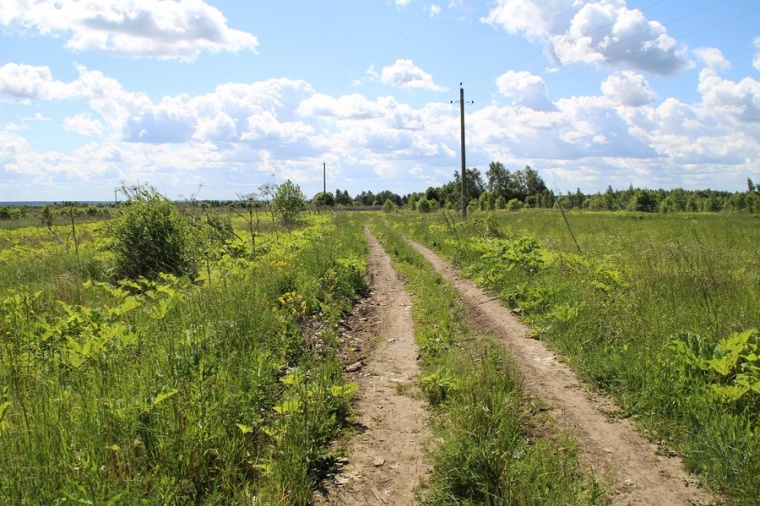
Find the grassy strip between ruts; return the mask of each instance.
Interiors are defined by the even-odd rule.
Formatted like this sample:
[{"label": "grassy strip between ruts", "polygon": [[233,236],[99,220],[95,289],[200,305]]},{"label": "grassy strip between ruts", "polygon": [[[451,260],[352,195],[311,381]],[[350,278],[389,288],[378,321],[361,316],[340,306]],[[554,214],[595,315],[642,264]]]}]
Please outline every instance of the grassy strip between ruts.
[{"label": "grassy strip between ruts", "polygon": [[[160,280],[110,284],[97,281],[76,285],[78,304],[56,299],[59,283],[76,283],[78,276],[57,276],[34,293],[19,288],[0,295],[0,504],[307,504],[320,472],[330,461],[325,448],[341,429],[348,412],[347,398],[356,386],[343,382],[341,364],[334,352],[337,341],[334,330],[342,312],[350,309],[351,300],[366,288],[362,277],[367,251],[358,221],[348,218],[312,217],[303,228],[263,237],[258,256],[225,256],[211,268],[206,284],[164,275]],[[2,269],[15,268],[9,261]]]},{"label": "grassy strip between ruts", "polygon": [[466,309],[459,304],[455,289],[434,272],[423,258],[406,244],[400,234],[378,218],[371,227],[393,259],[395,269],[406,278],[414,298],[413,314],[423,370],[422,391],[435,412],[433,425],[436,441],[431,451],[434,470],[427,490],[421,492],[421,500],[426,504],[605,504],[604,491],[593,477],[583,473],[577,459],[577,446],[538,414],[541,410],[522,394],[519,377],[503,347],[487,336],[474,335],[466,322]]},{"label": "grassy strip between ruts", "polygon": [[569,222],[583,254],[579,253],[560,212],[528,210],[519,212],[475,213],[466,222],[448,215],[396,214],[393,224],[455,262],[463,272],[501,296],[501,301],[532,325],[538,336],[564,355],[586,381],[618,400],[620,415],[638,420],[651,438],[683,455],[689,468],[739,504],[760,504],[760,332],[760,258],[757,247],[760,237],[756,217],[736,215],[644,215],[632,213],[570,213]]}]

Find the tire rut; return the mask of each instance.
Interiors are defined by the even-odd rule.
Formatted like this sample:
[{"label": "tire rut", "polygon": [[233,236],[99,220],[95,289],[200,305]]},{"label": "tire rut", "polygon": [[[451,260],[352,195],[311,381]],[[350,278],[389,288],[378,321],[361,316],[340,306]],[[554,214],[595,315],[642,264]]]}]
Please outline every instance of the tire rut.
[{"label": "tire rut", "polygon": [[411,311],[412,299],[392,266],[390,258],[375,237],[365,228],[365,234],[370,250],[368,267],[371,277],[371,296],[360,303],[351,319],[344,323],[343,340],[353,346],[353,357],[346,366],[346,376],[360,386],[352,404],[359,417],[356,422],[360,432],[348,442],[346,464],[340,473],[326,486],[326,490],[314,499],[316,505],[405,505],[414,503],[415,490],[426,481],[431,469],[424,459],[424,448],[430,438],[427,422],[428,414],[425,403],[420,398],[418,385],[419,369],[417,363],[418,354]]},{"label": "tire rut", "polygon": [[540,341],[528,338],[529,329],[524,325],[490,293],[476,286],[471,280],[459,277],[452,265],[427,248],[409,239],[409,244],[427,259],[433,268],[456,287],[464,303],[470,307],[477,324],[477,330],[490,332],[506,346],[521,370],[526,391],[544,402],[559,425],[579,440],[584,461],[591,470],[611,487],[611,501],[618,505],[690,505],[715,503],[715,498],[701,487],[684,469],[680,458],[658,455],[657,447],[639,434],[628,420],[614,419],[606,414],[614,411],[614,404],[584,388],[570,368],[557,360],[557,356]]}]

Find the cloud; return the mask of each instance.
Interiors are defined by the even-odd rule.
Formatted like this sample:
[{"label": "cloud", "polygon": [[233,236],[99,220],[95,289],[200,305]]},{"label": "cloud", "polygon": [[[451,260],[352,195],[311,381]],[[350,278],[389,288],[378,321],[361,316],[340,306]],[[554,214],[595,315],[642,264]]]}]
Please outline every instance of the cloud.
[{"label": "cloud", "polygon": [[431,76],[415,65],[411,59],[398,59],[393,65],[387,66],[382,69],[380,79],[382,83],[394,87],[412,89],[424,89],[434,91],[446,91],[446,88],[435,84]]},{"label": "cloud", "polygon": [[755,47],[755,56],[753,60],[753,64],[754,68],[760,71],[760,35],[753,40],[753,43]]},{"label": "cloud", "polygon": [[656,95],[645,78],[641,75],[631,71],[621,71],[610,76],[601,84],[601,89],[605,96],[616,102],[626,106],[639,107],[655,101]]},{"label": "cloud", "polygon": [[38,99],[69,98],[72,93],[70,88],[64,83],[53,79],[50,69],[45,66],[35,66],[13,63],[8,63],[0,67],[0,95],[5,95],[19,99]]},{"label": "cloud", "polygon": [[432,17],[437,16],[442,10],[442,9],[439,5],[435,4],[431,4],[429,10],[431,18]]},{"label": "cloud", "polygon": [[203,51],[215,52],[248,50],[256,52],[259,41],[252,34],[230,28],[222,12],[200,0],[155,1],[151,0],[103,0],[96,2],[82,2],[51,0],[31,2],[20,0],[7,0],[3,6],[3,12],[0,16],[0,25],[34,31],[41,35],[57,37],[68,37],[64,47],[80,51],[96,50],[136,58],[177,59],[191,62]]},{"label": "cloud", "polygon": [[[227,198],[276,174],[279,182],[285,177],[296,178],[306,191],[321,189],[321,165],[325,160],[343,189],[348,183],[352,192],[383,186],[411,191],[410,184],[438,185],[450,180],[459,163],[459,106],[436,101],[417,107],[389,95],[372,99],[355,93],[337,96],[318,92],[307,81],[278,79],[249,83],[226,83],[207,93],[164,97],[159,100],[124,89],[119,82],[99,72],[79,67],[79,76],[69,82],[59,82],[49,71],[37,70],[28,72],[41,87],[22,93],[28,97],[55,97],[44,88],[53,82],[63,90],[58,96],[74,97],[71,103],[87,109],[63,119],[62,129],[93,137],[71,152],[48,151],[27,140],[37,125],[29,123],[21,136],[15,124],[0,125],[0,173],[4,182],[24,174],[43,182],[65,177],[70,183],[102,178],[102,192],[111,192],[120,179],[147,181],[185,195],[200,183],[223,180]],[[495,103],[467,111],[468,164],[483,170],[495,159],[517,169],[528,163],[565,188],[581,185],[584,191],[593,191],[596,187],[658,184],[680,186],[698,173],[727,173],[751,170],[758,160],[756,140],[760,135],[760,82],[748,78],[734,83],[706,67],[698,75],[701,100],[690,105],[669,97],[654,107],[654,95],[645,78],[633,71],[621,71],[609,77],[595,95],[564,98],[551,103],[541,78],[526,72],[509,72],[498,80],[500,91],[513,99],[508,105]]]},{"label": "cloud", "polygon": [[739,83],[721,78],[714,70],[707,68],[700,72],[698,88],[703,97],[703,106],[713,118],[717,119],[738,121],[739,125],[744,124],[752,125],[757,135],[760,132],[760,111],[760,82],[749,77],[742,79]]},{"label": "cloud", "polygon": [[497,85],[500,91],[504,96],[512,98],[514,104],[524,106],[537,111],[547,111],[554,110],[555,108],[548,96],[548,90],[542,78],[524,71],[517,72],[510,71],[497,78]]},{"label": "cloud", "polygon": [[694,49],[694,53],[704,62],[707,67],[717,71],[727,71],[731,69],[731,64],[719,49],[712,47],[702,47]]},{"label": "cloud", "polygon": [[559,65],[578,63],[629,67],[642,71],[663,75],[674,75],[691,66],[685,54],[685,50],[678,47],[675,41],[660,23],[646,19],[641,11],[628,9],[623,1],[608,0],[592,3],[580,2],[573,0],[498,0],[481,22],[500,27],[513,34],[523,34],[532,40],[543,42],[546,46],[546,52]]},{"label": "cloud", "polygon": [[73,116],[64,118],[63,122],[63,126],[66,131],[77,133],[84,136],[97,135],[102,135],[103,131],[103,125],[99,120],[93,119],[90,113],[83,113]]}]

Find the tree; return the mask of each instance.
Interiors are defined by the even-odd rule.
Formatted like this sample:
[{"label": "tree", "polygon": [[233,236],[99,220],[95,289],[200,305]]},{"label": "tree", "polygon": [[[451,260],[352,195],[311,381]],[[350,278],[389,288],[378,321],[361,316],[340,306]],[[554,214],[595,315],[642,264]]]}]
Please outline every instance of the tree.
[{"label": "tree", "polygon": [[[478,199],[485,190],[485,188],[480,171],[476,168],[470,168],[465,170],[465,188],[467,201],[468,203]],[[459,171],[454,172],[455,184],[461,189],[461,175]]]},{"label": "tree", "polygon": [[511,176],[510,171],[506,169],[503,163],[494,161],[489,164],[489,168],[486,173],[488,191],[493,192],[497,197],[502,196],[508,201],[510,197],[508,193],[510,185]]},{"label": "tree", "polygon": [[524,171],[523,169],[527,196],[535,196],[547,190],[545,183],[539,175],[537,171],[533,170],[529,165],[526,165]]},{"label": "tree", "polygon": [[336,204],[347,206],[352,204],[352,200],[347,190],[342,192],[341,190],[337,189],[336,191],[335,200]]},{"label": "tree", "polygon": [[282,224],[292,224],[297,222],[304,209],[306,202],[305,196],[299,186],[288,180],[286,182],[278,186],[271,203],[273,213],[278,216]]},{"label": "tree", "polygon": [[331,192],[324,193],[320,192],[315,195],[312,201],[315,205],[320,206],[327,206],[332,207],[335,205],[336,201]]}]

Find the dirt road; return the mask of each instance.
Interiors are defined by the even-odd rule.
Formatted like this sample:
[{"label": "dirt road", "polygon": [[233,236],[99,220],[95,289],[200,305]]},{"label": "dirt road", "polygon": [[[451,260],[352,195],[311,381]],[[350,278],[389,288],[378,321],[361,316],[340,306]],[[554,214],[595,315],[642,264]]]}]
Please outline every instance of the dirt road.
[{"label": "dirt road", "polygon": [[489,293],[478,287],[470,280],[459,277],[453,267],[430,250],[414,242],[409,243],[430,262],[434,269],[457,288],[465,304],[469,306],[478,330],[490,332],[502,341],[520,367],[525,378],[524,387],[530,394],[543,400],[560,426],[576,437],[583,450],[584,459],[597,476],[611,481],[613,503],[623,505],[676,505],[709,504],[715,501],[711,495],[697,486],[695,482],[684,470],[680,458],[657,455],[657,447],[641,436],[628,421],[611,418],[607,414],[615,409],[609,402],[593,394],[581,385],[573,372],[539,341],[527,338],[529,329],[521,323]]},{"label": "dirt road", "polygon": [[[345,323],[343,337],[353,348],[354,357],[347,366],[347,375],[361,387],[354,406],[359,415],[360,432],[349,444],[345,468],[328,487],[327,493],[317,498],[316,504],[347,505],[413,505],[415,490],[424,483],[431,470],[423,457],[423,449],[430,437],[425,404],[419,399],[417,355],[411,312],[411,299],[381,246],[369,232],[365,232],[370,249],[369,269],[373,295],[360,303],[352,318]],[[685,472],[680,458],[659,456],[656,446],[641,436],[628,421],[609,416],[615,406],[583,387],[572,371],[538,340],[528,338],[528,329],[490,294],[469,280],[459,277],[454,268],[429,249],[410,241],[411,245],[427,259],[436,271],[457,288],[464,304],[470,308],[471,323],[476,334],[490,333],[502,342],[521,369],[527,393],[543,401],[560,427],[575,437],[581,446],[584,462],[595,475],[610,486],[612,503],[619,505],[703,505],[717,502]]]},{"label": "dirt road", "polygon": [[352,318],[345,323],[342,338],[353,346],[353,357],[347,365],[347,376],[360,387],[354,402],[361,433],[354,437],[347,450],[348,464],[329,486],[326,494],[314,500],[319,504],[344,505],[405,505],[413,503],[415,489],[424,482],[431,469],[424,460],[423,449],[429,438],[426,404],[420,399],[416,344],[411,311],[412,301],[401,280],[392,268],[390,259],[373,235],[366,231],[370,252],[368,267],[370,273],[372,294],[359,305]]}]

